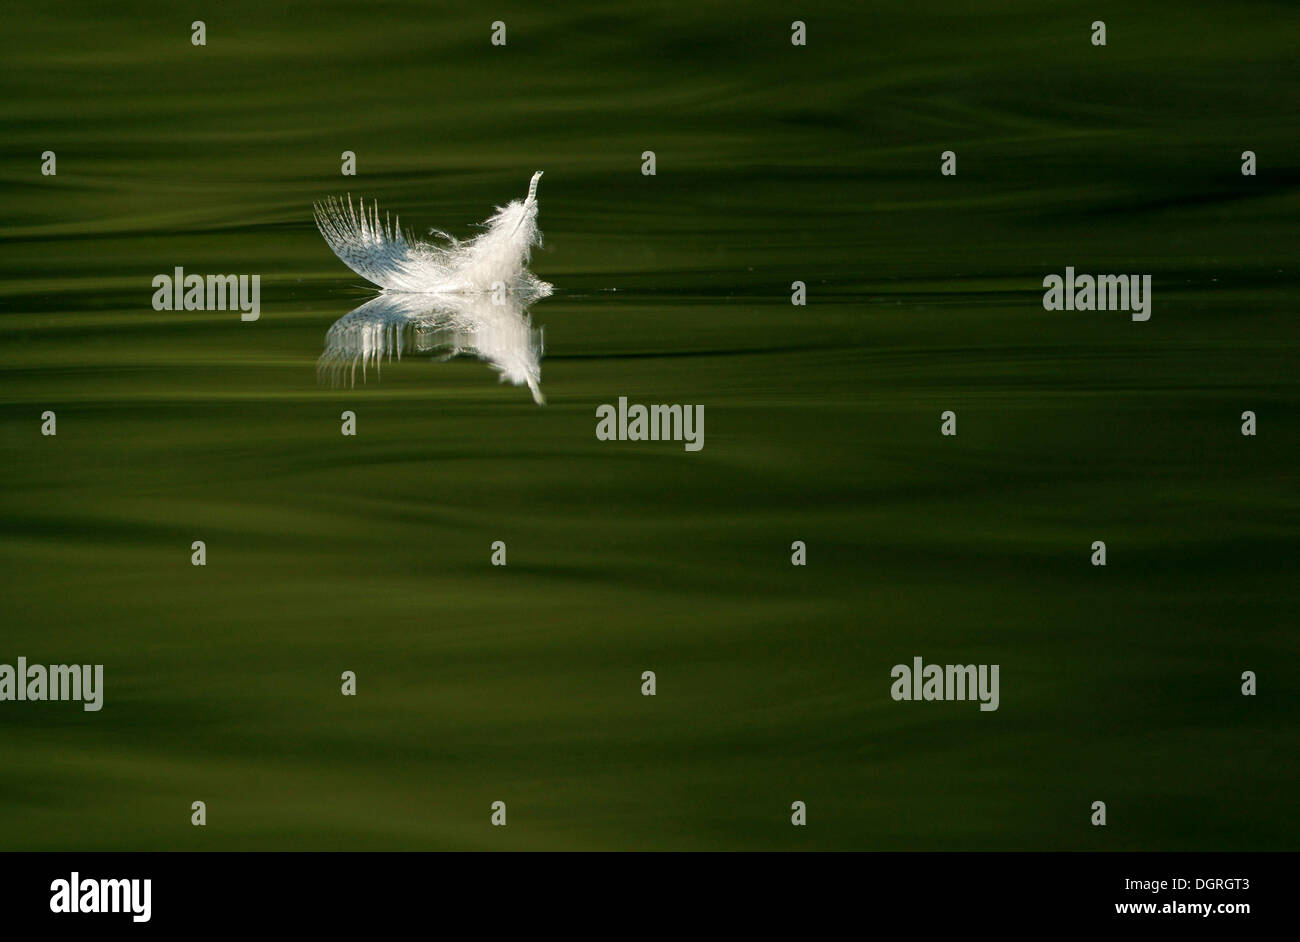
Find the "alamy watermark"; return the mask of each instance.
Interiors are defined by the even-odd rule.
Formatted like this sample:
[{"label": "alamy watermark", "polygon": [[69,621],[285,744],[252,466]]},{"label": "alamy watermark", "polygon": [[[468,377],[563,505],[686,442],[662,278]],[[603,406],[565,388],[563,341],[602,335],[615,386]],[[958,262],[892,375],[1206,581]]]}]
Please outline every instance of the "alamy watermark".
[{"label": "alamy watermark", "polygon": [[160,274],[154,277],[152,285],[156,290],[152,298],[153,310],[204,310],[211,311],[240,310],[242,321],[257,321],[260,315],[260,275],[186,275],[182,267],[176,267],[172,275]]},{"label": "alamy watermark", "polygon": [[996,711],[999,705],[999,665],[952,665],[924,664],[921,656],[915,656],[911,666],[904,664],[895,665],[890,672],[895,681],[891,686],[891,696],[895,701],[980,700],[980,711]]},{"label": "alamy watermark", "polygon": [[617,408],[612,404],[601,404],[596,409],[596,438],[602,441],[683,441],[687,452],[699,452],[704,446],[704,405],[658,404],[648,406],[640,404],[628,405],[627,397],[619,397]]},{"label": "alamy watermark", "polygon": [[83,879],[78,871],[72,871],[68,880],[58,879],[51,882],[50,910],[54,913],[130,913],[135,923],[149,922],[151,918],[151,879]]},{"label": "alamy watermark", "polygon": [[9,664],[0,664],[0,701],[82,701],[84,710],[90,712],[101,711],[103,704],[103,665],[28,665],[26,657],[18,657],[16,666]]},{"label": "alamy watermark", "polygon": [[1132,321],[1148,321],[1151,315],[1151,291],[1152,275],[1076,275],[1074,267],[1066,267],[1065,275],[1049,274],[1043,280],[1044,294],[1042,303],[1045,310],[1088,311],[1132,311]]}]

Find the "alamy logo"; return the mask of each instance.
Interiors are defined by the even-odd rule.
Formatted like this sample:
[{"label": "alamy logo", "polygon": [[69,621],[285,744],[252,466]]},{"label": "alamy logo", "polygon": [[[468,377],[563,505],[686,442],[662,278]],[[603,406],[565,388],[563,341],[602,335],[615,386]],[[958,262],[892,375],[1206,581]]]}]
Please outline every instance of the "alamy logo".
[{"label": "alamy logo", "polygon": [[211,275],[205,276],[194,274],[186,275],[181,267],[175,267],[173,275],[161,274],[154,277],[152,285],[156,290],[152,298],[153,310],[204,310],[211,311],[240,310],[242,321],[256,321],[260,315],[260,275]]},{"label": "alamy logo", "polygon": [[25,657],[18,657],[17,666],[0,663],[0,701],[83,701],[83,710],[91,712],[99,711],[103,704],[103,665],[28,665]]},{"label": "alamy logo", "polygon": [[149,922],[151,915],[151,879],[81,879],[79,872],[73,871],[68,880],[60,879],[52,881],[50,888],[52,892],[49,909],[54,913],[130,913],[134,922],[139,923]]},{"label": "alamy logo", "polygon": [[895,681],[891,687],[891,697],[896,701],[927,700],[980,700],[980,711],[996,711],[999,705],[999,665],[924,665],[921,656],[915,656],[911,667],[905,664],[895,665],[890,672]]},{"label": "alamy logo", "polygon": [[626,397],[619,397],[617,409],[611,404],[600,404],[596,410],[597,423],[596,436],[600,441],[683,441],[686,452],[696,452],[703,448],[704,405],[657,404],[649,406],[634,404],[629,407]]},{"label": "alamy logo", "polygon": [[1067,267],[1064,277],[1052,273],[1043,279],[1044,295],[1042,304],[1045,310],[1088,311],[1132,311],[1132,321],[1147,321],[1151,315],[1151,275],[1075,275],[1074,267]]}]

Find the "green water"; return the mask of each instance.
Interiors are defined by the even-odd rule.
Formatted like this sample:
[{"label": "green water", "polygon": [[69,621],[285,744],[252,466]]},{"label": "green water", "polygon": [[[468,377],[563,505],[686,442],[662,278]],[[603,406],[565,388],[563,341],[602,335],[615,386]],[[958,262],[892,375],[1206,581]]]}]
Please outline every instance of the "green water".
[{"label": "green water", "polygon": [[[105,707],[0,702],[0,847],[26,849],[1296,849],[1297,821],[1297,385],[1298,14],[1282,3],[1021,3],[509,5],[486,12],[437,4],[17,4],[1,37],[0,663],[104,663]],[[377,199],[413,226],[463,235],[540,170],[543,246],[532,268],[558,290],[531,310],[546,333],[542,409],[475,360],[406,359],[351,390],[318,387],[314,368],[328,326],[370,296],[315,232],[311,202],[345,192]],[[891,701],[889,668],[919,655],[934,663],[999,663],[1001,707]],[[1152,317],[1042,310],[1042,276],[1065,269],[1153,275]],[[705,448],[596,440],[595,407],[619,399],[705,405]],[[151,278],[173,270],[262,275],[261,316],[152,310]],[[793,18],[808,22],[808,46],[790,45]],[[1094,800],[1108,803],[1108,827],[1089,826]],[[489,826],[495,800],[509,804],[507,828]],[[1259,695],[1241,696],[1241,671],[1258,673]],[[1093,540],[1107,542],[1107,567],[1088,564]],[[491,20],[507,22],[507,46],[489,44]],[[793,800],[807,802],[808,827],[790,826]],[[958,436],[939,435],[942,411],[957,412]],[[657,672],[658,696],[640,696],[642,671]],[[208,826],[190,826],[192,801],[207,802]],[[208,46],[191,46],[190,21],[203,18]],[[958,175],[939,175],[942,151],[957,152]],[[508,566],[488,564],[494,540],[508,544]],[[342,671],[356,671],[358,696],[340,696]],[[1240,435],[1243,410],[1257,412],[1259,435]],[[790,566],[792,541],[807,543],[808,566]],[[1094,19],[1108,22],[1104,49],[1088,41]],[[357,153],[357,177],[340,176],[342,151]],[[808,305],[790,305],[793,280],[808,283]],[[341,411],[356,412],[358,435],[340,435]],[[39,434],[44,410],[57,412],[57,437]],[[193,540],[206,541],[207,566],[189,564]],[[1239,173],[1245,149],[1257,152],[1258,176]],[[40,175],[44,150],[57,153],[57,176]]]}]

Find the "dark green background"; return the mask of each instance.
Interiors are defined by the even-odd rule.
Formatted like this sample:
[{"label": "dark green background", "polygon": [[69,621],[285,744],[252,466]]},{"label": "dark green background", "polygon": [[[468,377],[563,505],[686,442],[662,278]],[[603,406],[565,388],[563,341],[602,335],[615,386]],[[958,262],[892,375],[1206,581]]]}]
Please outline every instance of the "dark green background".
[{"label": "dark green background", "polygon": [[[1297,412],[1298,13],[1291,3],[907,2],[869,4],[466,4],[17,4],[0,32],[0,243],[0,662],[104,663],[107,705],[96,715],[69,703],[0,703],[0,846],[27,849],[1147,849],[1297,848]],[[376,197],[410,224],[465,234],[539,170],[544,245],[532,267],[558,291],[531,311],[546,331],[545,409],[474,361],[403,360],[354,390],[319,389],[313,369],[328,325],[368,296],[314,231],[310,203],[335,192]],[[890,700],[890,666],[912,659],[1001,665],[1001,709]],[[618,398],[705,405],[705,447],[596,441],[594,407]],[[179,265],[194,273],[261,273],[263,316],[152,311],[150,279]],[[1064,269],[1153,275],[1153,316],[1043,311],[1041,280]],[[509,827],[489,827],[489,803],[508,801]],[[940,437],[939,413],[957,411],[959,436]],[[359,696],[339,696],[341,671],[358,672]],[[38,434],[43,410],[58,411],[58,438]],[[341,410],[358,413],[358,437],[339,435]],[[508,46],[489,45],[491,20],[508,22]],[[1109,826],[1089,826],[1092,801],[1108,802]],[[644,669],[658,671],[658,697],[638,694]],[[357,152],[358,177],[339,176],[341,151]],[[190,566],[190,542],[207,541],[207,568]],[[790,566],[791,541],[807,541],[808,567]],[[791,20],[808,22],[808,46],[790,45]],[[508,568],[488,565],[496,539],[508,542]],[[188,823],[194,799],[208,802],[208,827]],[[808,802],[808,827],[789,825],[794,799]],[[790,306],[792,280],[808,282],[808,306]],[[207,21],[208,46],[190,45],[191,20]],[[1244,409],[1259,414],[1258,437],[1239,434]],[[1245,669],[1259,673],[1259,696],[1239,694]],[[41,151],[57,152],[58,176],[40,176]],[[1258,153],[1258,177],[1239,174],[1244,149]],[[1096,539],[1108,542],[1109,566],[1088,564]],[[938,173],[946,149],[958,152],[958,177]],[[1108,46],[1090,44],[1092,20],[1107,21]],[[658,153],[658,176],[640,174],[645,149]]]}]

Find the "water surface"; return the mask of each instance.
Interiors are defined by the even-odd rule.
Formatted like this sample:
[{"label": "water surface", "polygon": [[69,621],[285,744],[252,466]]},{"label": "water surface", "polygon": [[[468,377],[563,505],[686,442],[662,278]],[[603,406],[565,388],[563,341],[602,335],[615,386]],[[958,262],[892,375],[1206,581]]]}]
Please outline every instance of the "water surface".
[{"label": "water surface", "polygon": [[[104,711],[63,704],[0,704],[0,844],[20,849],[1197,849],[1296,848],[1296,409],[1297,20],[1283,4],[803,4],[809,46],[790,46],[788,5],[582,3],[479,13],[436,4],[224,4],[200,14],[160,3],[19,5],[1,39],[4,206],[0,219],[0,662],[104,663]],[[476,360],[405,356],[357,385],[320,386],[315,370],[331,324],[373,296],[330,252],[311,223],[312,201],[348,192],[462,237],[539,169],[545,169],[535,272],[558,289],[529,312],[545,333],[544,408]],[[1001,709],[889,700],[889,667],[919,654],[929,662],[1001,664]],[[1153,319],[1042,310],[1042,276],[1065,269],[1153,275]],[[597,441],[595,407],[618,400],[705,405],[706,447]],[[151,278],[173,270],[262,275],[262,316],[151,310]],[[188,25],[206,15],[208,46],[190,46]],[[487,826],[494,800],[509,802],[509,827]],[[1105,17],[1108,47],[1091,47],[1087,24]],[[1107,829],[1087,825],[1091,801],[1110,806]],[[492,18],[508,22],[508,46],[489,46]],[[808,828],[789,826],[791,801],[808,803]],[[1107,568],[1087,564],[1094,539],[1108,542]],[[341,671],[357,672],[358,697],[339,696]],[[208,827],[189,826],[193,800],[208,802]],[[958,413],[958,437],[939,436],[942,411]],[[58,437],[39,435],[42,411],[57,411]],[[639,696],[642,671],[657,671],[658,696]],[[1260,696],[1239,695],[1246,669],[1258,672]],[[208,566],[190,566],[191,541],[207,542]],[[939,175],[942,151],[958,153],[958,176]],[[1258,153],[1258,177],[1239,174],[1244,149]],[[57,152],[57,177],[39,175],[42,151]],[[358,176],[339,175],[342,151],[357,153]],[[808,566],[790,566],[792,541],[808,544]],[[488,565],[495,540],[508,544],[508,566]],[[1238,432],[1246,409],[1259,415],[1258,437]],[[340,435],[342,411],[356,412],[358,435]],[[794,280],[807,283],[808,305],[790,305]]]}]

